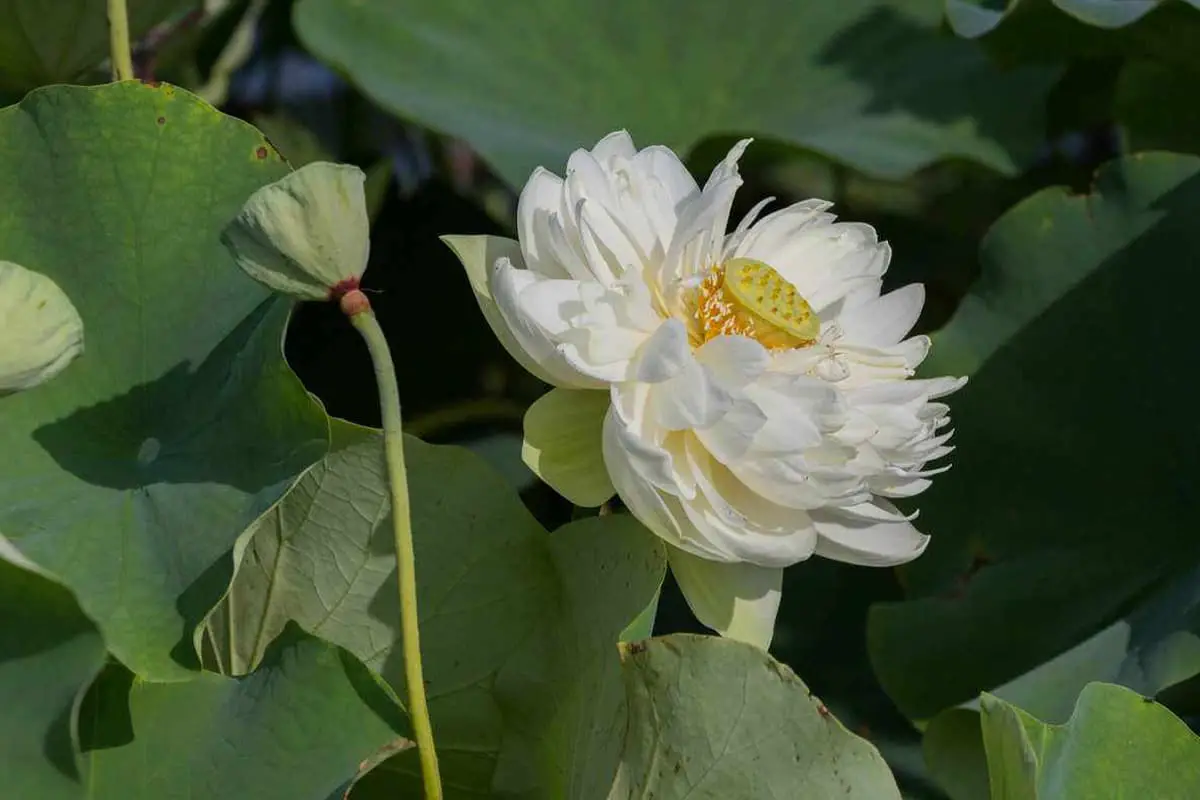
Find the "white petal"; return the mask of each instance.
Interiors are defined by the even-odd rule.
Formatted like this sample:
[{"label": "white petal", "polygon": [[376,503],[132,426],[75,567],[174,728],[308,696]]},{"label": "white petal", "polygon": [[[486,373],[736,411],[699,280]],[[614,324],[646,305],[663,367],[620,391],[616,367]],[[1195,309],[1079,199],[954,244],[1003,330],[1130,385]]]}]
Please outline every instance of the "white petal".
[{"label": "white petal", "polygon": [[[720,552],[724,561],[745,561],[763,566],[782,567],[800,562],[811,556],[816,545],[816,532],[808,515],[803,511],[775,504],[753,491],[704,451],[695,437],[686,439],[688,460],[698,491],[695,498],[682,501],[682,505],[700,541],[708,543],[702,550]],[[680,547],[692,549],[686,541]]]},{"label": "white petal", "polygon": [[604,463],[602,445],[604,419],[610,406],[609,392],[555,388],[532,404],[525,415],[522,458],[531,469],[559,493],[578,506],[595,507],[607,501],[615,491]]},{"label": "white petal", "polygon": [[602,163],[614,158],[633,158],[636,152],[635,146],[629,133],[625,130],[619,130],[608,134],[595,145],[592,151],[593,156]]},{"label": "white petal", "polygon": [[744,217],[732,233],[727,235],[724,246],[725,252],[725,260],[734,258],[738,248],[752,226],[766,206],[777,198],[770,196],[756,203]]},{"label": "white petal", "polygon": [[713,379],[704,367],[693,359],[677,375],[652,387],[651,398],[652,412],[657,423],[667,430],[678,431],[705,428],[714,424],[732,407],[733,398],[730,392]]},{"label": "white petal", "polygon": [[[582,294],[590,284],[568,279],[548,279],[535,276],[530,272],[522,282],[522,287],[517,296],[518,307],[522,316],[536,323],[555,343],[563,335],[581,326],[586,309]],[[594,287],[598,292],[600,287]]]},{"label": "white petal", "polygon": [[640,481],[669,492],[677,494],[681,492],[681,484],[671,453],[657,442],[645,436],[620,416],[620,411],[615,404],[605,418],[604,427],[606,465],[615,484],[616,477],[612,476],[613,464],[609,459],[610,454],[623,466],[627,466]]},{"label": "white petal", "polygon": [[[562,179],[539,166],[534,171],[519,196],[517,210],[517,232],[526,267],[538,274],[554,278],[565,278],[569,275],[562,266],[556,263],[549,247],[549,232],[547,217],[556,213],[562,201],[563,189]],[[453,238],[460,239],[467,237],[443,237],[443,241]]]},{"label": "white petal", "polygon": [[810,226],[827,224],[835,219],[834,215],[825,212],[834,204],[820,199],[808,199],[777,210],[759,220],[746,230],[736,244],[733,256],[746,257],[766,261],[796,233]]},{"label": "white petal", "polygon": [[642,316],[639,309],[634,307],[641,300],[634,292],[629,295],[602,287],[599,283],[568,280],[542,279],[532,282],[519,293],[518,304],[522,315],[534,321],[574,370],[589,378],[606,383],[623,381],[629,378],[630,364],[649,337],[649,333],[639,326]]},{"label": "white petal", "polygon": [[870,521],[844,515],[830,509],[810,512],[819,535],[816,551],[817,555],[837,561],[864,566],[889,567],[909,562],[921,555],[928,544],[929,537],[920,533],[909,521]]},{"label": "white petal", "polygon": [[704,559],[674,547],[668,547],[668,556],[672,572],[691,609],[700,622],[724,636],[767,649],[771,643],[781,594],[782,569],[758,566],[747,563],[725,563]]},{"label": "white petal", "polygon": [[506,238],[487,236],[447,236],[440,238],[456,255],[464,266],[476,301],[493,332],[507,351],[521,366],[544,382],[556,385],[572,386],[576,383],[564,366],[564,372],[557,374],[546,368],[520,344],[493,298],[489,279],[492,265],[503,258],[520,263],[521,256],[520,247],[517,242]]},{"label": "white petal", "polygon": [[734,463],[729,467],[735,476],[752,490],[771,502],[780,506],[809,512],[822,507],[844,491],[853,491],[856,479],[850,477],[846,482],[851,485],[845,489],[837,486],[830,486],[814,475],[812,467],[802,455],[770,455],[759,458],[747,459]]},{"label": "white petal", "polygon": [[569,388],[603,388],[606,384],[581,372],[570,364],[553,341],[535,320],[525,314],[519,298],[533,283],[547,280],[526,269],[518,269],[508,257],[501,257],[490,271],[487,288],[514,342],[521,351],[541,369],[535,374],[553,384]]},{"label": "white petal", "polygon": [[[685,203],[699,195],[700,190],[691,174],[672,150],[662,146],[650,146],[637,153],[630,166],[628,190],[633,207],[639,210],[648,237],[642,249],[653,254],[656,261],[662,261],[676,233],[678,220]],[[644,230],[639,226],[633,225],[632,230]]]},{"label": "white petal", "polygon": [[737,143],[725,158],[713,171],[700,194],[685,203],[680,213],[678,227],[664,262],[665,273],[660,279],[663,285],[700,274],[719,261],[723,254],[725,235],[734,195],[743,182],[738,172],[737,163],[751,140],[747,139]]},{"label": "white petal", "polygon": [[0,261],[0,395],[31,388],[56,376],[84,350],[83,323],[75,307],[57,284],[48,277],[10,262]]},{"label": "white petal", "polygon": [[902,477],[880,476],[870,480],[870,486],[873,493],[882,497],[895,498],[913,497],[923,492],[933,484],[927,477]]},{"label": "white petal", "polygon": [[650,177],[665,190],[665,196],[675,205],[699,192],[699,188],[695,180],[672,149],[659,145],[652,145],[640,151],[634,158],[634,163],[640,172]]},{"label": "white petal", "polygon": [[636,380],[649,383],[661,383],[679,374],[683,369],[694,361],[689,342],[687,329],[679,320],[672,318],[662,323],[645,343],[637,357],[634,376]]},{"label": "white petal", "polygon": [[925,299],[924,287],[920,284],[912,284],[860,304],[845,308],[837,318],[838,325],[842,328],[846,341],[856,344],[883,347],[895,345],[910,331],[920,315]]},{"label": "white petal", "polygon": [[695,358],[709,373],[713,380],[724,388],[733,390],[742,388],[762,374],[770,362],[770,354],[760,343],[753,339],[742,336],[728,336],[722,335],[709,340],[696,351]]},{"label": "white petal", "polygon": [[667,484],[671,480],[668,454],[660,450],[656,453],[640,443],[624,426],[612,409],[605,418],[602,446],[605,464],[617,494],[635,517],[644,525],[666,542],[676,544],[682,542],[684,534],[680,522],[683,517],[676,504],[672,505],[667,501],[675,498],[664,497],[645,476],[644,471],[654,472],[659,483]]},{"label": "white petal", "polygon": [[769,374],[747,388],[746,394],[761,410],[767,421],[755,443],[755,451],[761,454],[778,453],[793,453],[819,444],[823,434],[840,429],[845,423],[846,415],[841,396],[833,386],[817,378]]},{"label": "white petal", "polygon": [[966,383],[966,378],[941,377],[939,378],[882,382],[856,388],[845,393],[847,402],[857,406],[878,405],[900,405],[907,404],[919,399],[932,399],[954,393]]},{"label": "white petal", "polygon": [[712,453],[721,463],[731,464],[744,457],[754,444],[757,435],[767,421],[767,417],[755,403],[745,399],[734,399],[730,408],[714,425],[695,431],[696,435],[708,451]]}]

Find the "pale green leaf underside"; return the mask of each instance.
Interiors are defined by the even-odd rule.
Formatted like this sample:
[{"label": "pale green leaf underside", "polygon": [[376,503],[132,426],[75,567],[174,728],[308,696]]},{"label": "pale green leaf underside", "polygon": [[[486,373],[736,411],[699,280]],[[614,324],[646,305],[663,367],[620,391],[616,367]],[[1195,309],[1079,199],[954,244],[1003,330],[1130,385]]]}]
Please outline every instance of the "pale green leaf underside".
[{"label": "pale green leaf underside", "polygon": [[1200,796],[1200,740],[1186,725],[1162,706],[1124,688],[1096,682],[1083,690],[1070,720],[1065,725],[1047,725],[1018,708],[988,695],[982,702],[983,733],[993,800],[1072,800],[1076,798],[1190,798]]},{"label": "pale green leaf underside", "polygon": [[742,798],[789,800],[796,797],[874,800],[900,799],[900,792],[884,760],[874,746],[845,729],[790,670],[756,647],[728,640],[687,635],[675,635],[624,647],[623,669],[630,707],[630,719],[618,780],[609,800],[653,797],[662,800],[720,800]]},{"label": "pale green leaf underside", "polygon": [[[416,552],[423,655],[429,699],[444,775],[462,796],[530,785],[539,797],[590,797],[598,776],[614,768],[621,727],[620,680],[616,643],[621,630],[650,602],[664,574],[663,555],[656,539],[628,516],[583,520],[548,536],[500,476],[462,448],[431,446],[409,437],[405,444]],[[238,569],[229,594],[213,612],[199,642],[208,662],[237,673],[257,664],[267,646],[289,620],[359,656],[405,696],[398,643],[395,564],[380,433],[335,420],[332,450],[237,545]],[[391,793],[417,790],[415,759],[406,753],[376,775],[367,775],[359,792],[383,782]]]}]

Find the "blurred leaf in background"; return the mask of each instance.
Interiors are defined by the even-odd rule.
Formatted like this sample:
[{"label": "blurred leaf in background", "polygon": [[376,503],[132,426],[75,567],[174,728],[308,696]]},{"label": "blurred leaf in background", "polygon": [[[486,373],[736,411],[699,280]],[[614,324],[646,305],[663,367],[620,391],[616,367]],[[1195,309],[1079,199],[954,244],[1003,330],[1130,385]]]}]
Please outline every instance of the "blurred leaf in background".
[{"label": "blurred leaf in background", "polygon": [[[54,0],[52,14],[44,1],[38,0],[0,0],[0,89],[25,91],[48,84],[70,82],[105,59],[109,52],[109,36],[105,3],[94,0]],[[160,23],[188,15],[200,4],[200,0],[137,0],[129,4],[130,34],[136,38]]]},{"label": "blurred leaf in background", "polygon": [[974,159],[1004,173],[1017,172],[1030,158],[1041,136],[1042,108],[1028,99],[1044,95],[1056,73],[1035,67],[999,72],[972,44],[939,35],[940,0],[794,4],[778,0],[749,0],[734,7],[724,3],[550,0],[505,4],[502,13],[484,13],[477,4],[459,0],[437,4],[392,1],[300,0],[294,19],[301,38],[318,56],[346,71],[367,95],[398,114],[468,141],[511,185],[520,186],[535,166],[563,163],[571,150],[623,126],[643,145],[659,142],[683,153],[709,135],[744,132],[806,148],[880,176],[899,177],[945,157]]},{"label": "blurred leaf in background", "polygon": [[1199,291],[1195,270],[1185,267],[1200,256],[1196,239],[1188,234],[1200,209],[1200,160],[1186,156],[1160,154],[1129,157],[1102,169],[1091,196],[1071,196],[1060,189],[1047,189],[1016,206],[993,227],[983,245],[983,277],[937,337],[929,370],[973,375],[957,401],[957,466],[921,498],[922,517],[935,536],[924,557],[903,571],[910,602],[879,605],[872,613],[869,638],[872,658],[884,686],[906,714],[919,720],[1015,677],[1085,639],[1116,619],[1157,585],[1189,568],[1200,556],[1190,522],[1200,509],[1185,477],[1200,472],[1194,427],[1179,422],[1192,419],[1189,380],[1179,365],[1187,361],[1189,318],[1167,307],[1167,296]]}]

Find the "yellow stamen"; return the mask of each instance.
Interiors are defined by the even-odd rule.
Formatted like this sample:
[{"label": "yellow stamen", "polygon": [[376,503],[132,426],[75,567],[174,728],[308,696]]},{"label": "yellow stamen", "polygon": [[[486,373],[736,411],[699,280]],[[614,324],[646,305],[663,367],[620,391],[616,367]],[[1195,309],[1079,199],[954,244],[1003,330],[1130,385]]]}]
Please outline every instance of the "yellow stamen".
[{"label": "yellow stamen", "polygon": [[809,346],[816,342],[820,333],[820,320],[802,295],[776,271],[765,263],[739,257],[713,269],[697,290],[694,300],[694,317],[699,327],[693,326],[693,344],[699,345],[718,335],[741,335],[754,338],[768,348],[789,349]]}]

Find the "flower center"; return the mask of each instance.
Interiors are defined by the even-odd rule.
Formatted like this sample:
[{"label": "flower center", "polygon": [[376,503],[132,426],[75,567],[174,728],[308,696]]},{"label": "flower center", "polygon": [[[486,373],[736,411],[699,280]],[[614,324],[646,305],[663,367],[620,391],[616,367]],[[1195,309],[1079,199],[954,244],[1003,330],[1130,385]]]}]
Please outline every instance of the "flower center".
[{"label": "flower center", "polygon": [[754,338],[766,347],[774,349],[791,349],[814,345],[820,334],[820,320],[802,295],[775,270],[765,263],[744,258],[737,258],[714,268],[697,289],[694,299],[694,318],[697,323],[692,330],[693,344],[697,346],[719,335],[740,335]]}]

